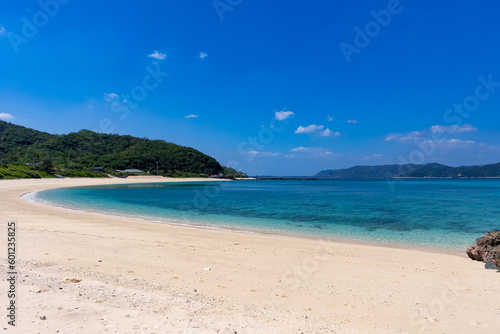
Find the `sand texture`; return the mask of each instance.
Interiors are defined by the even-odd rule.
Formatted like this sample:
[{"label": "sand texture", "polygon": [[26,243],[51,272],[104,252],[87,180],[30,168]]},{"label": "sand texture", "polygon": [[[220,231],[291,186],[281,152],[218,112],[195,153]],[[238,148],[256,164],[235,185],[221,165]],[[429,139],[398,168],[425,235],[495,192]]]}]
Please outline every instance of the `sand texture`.
[{"label": "sand texture", "polygon": [[[495,333],[500,332],[500,272],[484,269],[484,264],[469,260],[465,254],[449,254],[360,244],[214,230],[164,224],[76,211],[36,204],[21,198],[23,194],[38,190],[78,185],[173,181],[162,177],[136,177],[125,179],[70,179],[0,180],[1,249],[0,258],[2,277],[7,277],[7,222],[14,221],[17,228],[17,326],[13,330],[4,316],[1,328],[13,333],[229,333]],[[8,306],[8,282],[3,278],[0,284],[3,310]]]}]

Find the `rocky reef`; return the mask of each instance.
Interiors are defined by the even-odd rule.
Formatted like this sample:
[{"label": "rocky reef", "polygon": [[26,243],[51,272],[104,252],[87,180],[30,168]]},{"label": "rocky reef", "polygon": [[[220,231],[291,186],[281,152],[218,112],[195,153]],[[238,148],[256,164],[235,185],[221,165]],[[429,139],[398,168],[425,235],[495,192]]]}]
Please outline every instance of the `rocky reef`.
[{"label": "rocky reef", "polygon": [[485,233],[483,237],[476,239],[476,243],[471,245],[466,251],[467,255],[473,260],[482,261],[486,263],[486,268],[494,269],[493,264],[496,266],[496,269],[500,269],[500,230],[494,230],[494,231]]}]

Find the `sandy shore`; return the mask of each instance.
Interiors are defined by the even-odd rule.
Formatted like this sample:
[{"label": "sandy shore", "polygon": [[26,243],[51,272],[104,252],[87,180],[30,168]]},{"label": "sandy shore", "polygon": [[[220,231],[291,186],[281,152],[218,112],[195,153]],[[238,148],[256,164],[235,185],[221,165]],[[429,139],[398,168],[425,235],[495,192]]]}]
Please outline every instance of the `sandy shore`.
[{"label": "sandy shore", "polygon": [[[7,276],[7,222],[16,222],[18,259],[17,316],[15,331],[8,324],[5,316],[1,328],[20,333],[93,333],[379,333],[495,333],[500,327],[500,273],[484,269],[484,265],[462,256],[357,244],[351,244],[220,231],[162,224],[74,211],[31,203],[19,197],[26,193],[49,188],[97,184],[172,181],[164,178],[141,177],[125,179],[57,179],[0,181],[2,249],[0,262],[3,277]],[[3,310],[8,306],[8,282],[2,278],[1,285]]]}]

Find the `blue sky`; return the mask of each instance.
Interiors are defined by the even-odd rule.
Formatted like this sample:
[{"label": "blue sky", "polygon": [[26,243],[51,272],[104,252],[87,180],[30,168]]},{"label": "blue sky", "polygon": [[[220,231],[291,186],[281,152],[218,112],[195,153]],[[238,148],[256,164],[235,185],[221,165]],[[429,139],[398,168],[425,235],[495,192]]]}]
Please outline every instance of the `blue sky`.
[{"label": "blue sky", "polygon": [[476,3],[461,0],[450,3],[423,1],[259,1],[237,0],[198,1],[195,5],[185,1],[145,1],[137,2],[107,1],[44,0],[10,2],[3,5],[0,16],[0,119],[51,133],[66,133],[86,129],[160,139],[195,148],[252,175],[311,175],[321,170],[363,165],[411,162],[416,163],[438,162],[451,165],[486,164],[500,161],[500,36],[499,3],[492,0]]}]

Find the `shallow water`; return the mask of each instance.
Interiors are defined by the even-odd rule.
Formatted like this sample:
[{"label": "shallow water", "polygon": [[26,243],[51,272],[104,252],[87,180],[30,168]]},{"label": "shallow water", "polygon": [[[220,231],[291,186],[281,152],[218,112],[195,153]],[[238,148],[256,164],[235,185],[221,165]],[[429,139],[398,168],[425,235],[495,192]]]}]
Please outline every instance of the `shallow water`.
[{"label": "shallow water", "polygon": [[399,181],[392,187],[384,180],[322,180],[300,181],[257,181],[162,183],[66,188],[43,191],[36,194],[38,199],[66,207],[168,222],[228,228],[235,228],[250,231],[342,239],[352,239],[396,245],[434,247],[444,249],[463,249],[487,231],[500,227],[500,180],[492,179],[457,180],[441,179],[413,179]]}]

